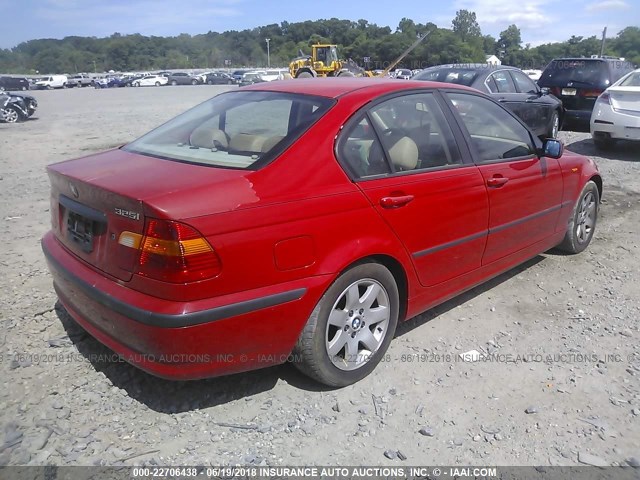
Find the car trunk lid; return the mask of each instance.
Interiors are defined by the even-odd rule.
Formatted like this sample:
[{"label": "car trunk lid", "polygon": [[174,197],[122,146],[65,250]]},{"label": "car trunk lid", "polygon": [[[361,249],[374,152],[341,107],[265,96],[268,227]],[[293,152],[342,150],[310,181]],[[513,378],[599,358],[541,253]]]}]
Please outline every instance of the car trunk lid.
[{"label": "car trunk lid", "polygon": [[[138,260],[138,251],[119,244],[122,232],[144,235],[146,217],[177,220],[230,210],[254,203],[258,200],[245,176],[252,172],[193,165],[129,153],[121,150],[114,150],[49,166],[51,189],[52,230],[61,243],[73,254],[91,266],[120,280],[127,281],[131,279]],[[208,197],[209,201],[201,202]]]},{"label": "car trunk lid", "polygon": [[615,110],[622,111],[633,112],[637,113],[640,112],[640,87],[628,87],[618,86],[616,87],[611,87],[607,90],[610,96],[610,103]]}]

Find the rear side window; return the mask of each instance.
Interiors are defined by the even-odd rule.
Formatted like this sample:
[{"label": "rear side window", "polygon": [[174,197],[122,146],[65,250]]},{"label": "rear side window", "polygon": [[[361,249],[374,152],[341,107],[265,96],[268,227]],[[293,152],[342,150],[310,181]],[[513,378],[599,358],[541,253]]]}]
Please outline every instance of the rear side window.
[{"label": "rear side window", "polygon": [[462,163],[453,135],[437,101],[431,93],[398,96],[378,104],[363,113],[345,131],[338,144],[338,154],[342,162],[356,179],[394,173],[423,171],[429,169],[458,165]]},{"label": "rear side window", "polygon": [[181,162],[232,168],[257,169],[264,165],[286,148],[314,123],[325,114],[335,101],[329,98],[279,92],[238,91],[219,95],[197,106],[122,148],[127,151]]},{"label": "rear side window", "polygon": [[495,73],[491,75],[491,79],[492,78],[495,84],[496,92],[491,91],[494,93],[516,93],[515,86],[508,72],[504,70]]}]

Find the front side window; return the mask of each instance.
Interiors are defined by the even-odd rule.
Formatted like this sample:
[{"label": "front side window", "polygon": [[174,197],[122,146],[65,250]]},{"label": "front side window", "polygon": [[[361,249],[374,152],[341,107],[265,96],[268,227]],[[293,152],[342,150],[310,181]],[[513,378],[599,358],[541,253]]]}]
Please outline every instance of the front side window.
[{"label": "front side window", "polygon": [[281,151],[288,146],[323,115],[335,102],[329,98],[276,92],[238,92],[219,95],[197,106],[122,148],[127,151],[182,162],[231,168],[256,169],[268,162],[277,151]]},{"label": "front side window", "polygon": [[448,97],[460,116],[470,136],[478,157],[478,162],[490,162],[534,155],[535,151],[531,143],[531,136],[528,130],[517,120],[502,108],[487,98],[469,94],[457,93],[447,93]]},{"label": "front side window", "polygon": [[539,91],[536,86],[530,78],[525,74],[519,71],[513,70],[511,74],[519,92],[524,93],[535,94]]},{"label": "front side window", "polygon": [[462,161],[450,128],[433,94],[425,93],[395,97],[374,106],[362,114],[346,131],[339,143],[339,155],[353,175],[358,178],[394,173],[421,171],[428,169],[459,165]]}]

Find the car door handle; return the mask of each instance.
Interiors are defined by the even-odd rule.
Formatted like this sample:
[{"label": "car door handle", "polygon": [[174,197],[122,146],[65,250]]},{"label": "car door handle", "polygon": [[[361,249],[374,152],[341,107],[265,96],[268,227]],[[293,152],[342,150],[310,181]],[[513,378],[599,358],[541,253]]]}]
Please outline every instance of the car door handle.
[{"label": "car door handle", "polygon": [[382,197],[380,200],[380,204],[383,208],[387,208],[389,209],[402,207],[410,202],[414,199],[414,195],[402,195],[398,196],[394,196]]},{"label": "car door handle", "polygon": [[498,102],[499,102],[503,103],[507,101],[506,98],[502,97],[500,98],[498,98]]},{"label": "car door handle", "polygon": [[500,187],[506,184],[509,180],[510,179],[505,177],[499,176],[495,176],[487,180],[487,185],[490,187]]}]

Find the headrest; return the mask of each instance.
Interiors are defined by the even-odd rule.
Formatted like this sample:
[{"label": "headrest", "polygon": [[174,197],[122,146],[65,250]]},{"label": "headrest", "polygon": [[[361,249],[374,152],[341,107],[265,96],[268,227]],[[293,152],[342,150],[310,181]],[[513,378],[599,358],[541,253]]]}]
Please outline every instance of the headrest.
[{"label": "headrest", "polygon": [[229,147],[229,141],[226,133],[218,129],[211,129],[204,124],[193,131],[190,136],[190,144],[193,146],[197,146],[203,148],[214,148],[214,147],[226,149]]},{"label": "headrest", "polygon": [[389,150],[390,158],[396,169],[401,170],[412,170],[417,166],[418,160],[418,148],[415,142],[410,138],[405,136],[400,138]]}]

